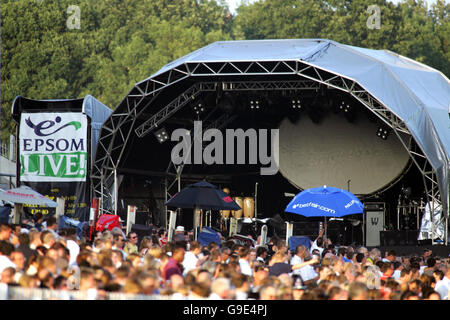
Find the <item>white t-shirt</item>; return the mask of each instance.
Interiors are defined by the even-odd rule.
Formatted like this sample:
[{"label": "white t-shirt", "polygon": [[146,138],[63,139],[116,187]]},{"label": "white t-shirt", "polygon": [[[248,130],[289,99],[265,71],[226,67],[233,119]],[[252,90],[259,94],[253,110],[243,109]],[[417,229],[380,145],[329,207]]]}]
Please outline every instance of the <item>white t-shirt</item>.
[{"label": "white t-shirt", "polygon": [[320,256],[321,257],[322,257],[322,253],[324,249],[325,248],[322,248],[318,246],[317,245],[317,240],[315,240],[312,244],[310,249],[310,253],[312,253],[315,249],[319,250]]},{"label": "white t-shirt", "polygon": [[401,270],[398,270],[398,269],[394,271],[392,276],[395,280],[399,280],[401,276]]},{"label": "white t-shirt", "polygon": [[7,256],[1,255],[0,258],[0,273],[4,271],[3,270],[9,267],[17,268],[15,267],[17,267]]},{"label": "white t-shirt", "polygon": [[[306,265],[306,266],[300,268],[292,271],[293,274],[300,275],[303,281],[307,281],[313,279],[319,275],[315,272],[314,268],[310,265]],[[290,262],[291,266],[304,262],[299,256],[295,255],[294,255]]]},{"label": "white t-shirt", "polygon": [[67,240],[66,243],[66,245],[70,253],[70,259],[69,264],[71,265],[76,263],[76,259],[80,251],[80,247],[79,246],[75,241],[71,240]]},{"label": "white t-shirt", "polygon": [[253,273],[249,263],[248,261],[243,259],[239,259],[240,268],[242,273],[249,276],[252,276]]},{"label": "white t-shirt", "polygon": [[425,272],[423,271],[428,267],[425,265],[421,266],[420,265],[419,274],[420,275],[421,275]]},{"label": "white t-shirt", "polygon": [[186,275],[189,271],[194,270],[197,266],[198,259],[195,254],[189,251],[188,250],[185,254],[184,259],[182,264],[184,269],[183,274]]},{"label": "white t-shirt", "polygon": [[444,278],[436,283],[435,287],[435,291],[439,293],[441,298],[441,300],[448,300],[449,293],[450,289],[450,279],[446,276],[444,276]]}]

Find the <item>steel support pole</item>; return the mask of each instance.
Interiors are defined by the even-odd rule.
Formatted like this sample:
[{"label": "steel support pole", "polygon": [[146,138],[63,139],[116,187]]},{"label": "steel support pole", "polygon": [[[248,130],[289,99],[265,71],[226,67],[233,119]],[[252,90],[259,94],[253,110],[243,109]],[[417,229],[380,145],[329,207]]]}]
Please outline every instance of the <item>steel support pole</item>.
[{"label": "steel support pole", "polygon": [[118,187],[117,182],[118,184],[117,177],[117,170],[115,167],[114,172],[114,191],[113,189],[114,195],[114,214],[117,215],[118,213]]}]

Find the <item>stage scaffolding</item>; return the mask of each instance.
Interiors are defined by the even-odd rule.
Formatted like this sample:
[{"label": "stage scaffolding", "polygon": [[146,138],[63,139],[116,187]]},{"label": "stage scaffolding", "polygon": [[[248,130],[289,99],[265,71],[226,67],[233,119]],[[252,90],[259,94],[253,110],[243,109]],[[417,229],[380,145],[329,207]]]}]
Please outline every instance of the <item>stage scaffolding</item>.
[{"label": "stage scaffolding", "polygon": [[[374,114],[391,129],[409,154],[412,161],[422,174],[427,202],[443,204],[443,213],[440,223],[448,224],[449,206],[449,198],[443,200],[441,187],[449,181],[438,181],[438,176],[422,149],[414,141],[414,137],[403,121],[384,104],[353,80],[300,60],[279,61],[200,62],[186,62],[162,73],[136,84],[103,126],[98,145],[97,154],[91,176],[94,196],[101,199],[100,212],[117,214],[118,171],[126,144],[133,133],[140,137],[145,136],[203,92],[214,92],[219,86],[224,92],[243,91],[259,91],[282,90],[288,91],[305,90],[319,90],[321,86],[327,89],[336,89],[353,97]],[[192,80],[199,80],[165,106],[156,110],[152,104],[155,98],[174,85],[188,79]],[[170,163],[166,172],[175,171],[175,175],[166,176],[166,199],[171,196],[175,182],[180,190],[182,166],[175,167]],[[136,119],[147,109],[152,109],[153,116],[135,128]],[[273,78],[279,79],[283,76],[289,77],[298,76],[300,81],[267,80]],[[250,81],[225,81],[225,79],[242,78],[249,77]],[[118,155],[112,156],[114,151],[119,151]],[[435,146],[442,151],[442,145]],[[447,233],[444,240],[447,244]],[[214,81],[204,81],[210,78]],[[170,181],[171,176],[174,180]]]}]

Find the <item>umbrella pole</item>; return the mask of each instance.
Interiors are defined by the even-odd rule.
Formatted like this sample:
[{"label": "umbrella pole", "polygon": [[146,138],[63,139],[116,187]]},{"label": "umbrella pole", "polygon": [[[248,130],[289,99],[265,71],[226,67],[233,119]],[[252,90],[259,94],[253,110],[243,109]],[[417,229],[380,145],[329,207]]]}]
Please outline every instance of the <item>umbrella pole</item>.
[{"label": "umbrella pole", "polygon": [[14,212],[13,221],[14,224],[20,224],[22,219],[21,218],[23,208],[23,204],[21,203],[14,203],[14,207],[13,212]]},{"label": "umbrella pole", "polygon": [[193,226],[195,230],[199,227],[200,227],[201,223],[201,213],[199,208],[195,207],[193,210]]},{"label": "umbrella pole", "polygon": [[200,209],[200,228],[202,228],[203,224],[203,209]]}]

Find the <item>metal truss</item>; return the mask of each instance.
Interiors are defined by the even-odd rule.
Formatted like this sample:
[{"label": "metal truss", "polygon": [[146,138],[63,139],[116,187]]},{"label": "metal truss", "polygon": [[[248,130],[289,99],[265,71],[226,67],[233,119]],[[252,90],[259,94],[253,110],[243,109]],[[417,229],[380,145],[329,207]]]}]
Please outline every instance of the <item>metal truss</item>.
[{"label": "metal truss", "polygon": [[190,102],[196,99],[202,92],[209,91],[216,91],[216,83],[196,83],[163,108],[142,124],[135,130],[136,135],[141,138],[150,132],[160,124],[170,117],[184,106]]},{"label": "metal truss", "polygon": [[[142,137],[150,132],[166,119],[185,105],[203,91],[215,91],[218,84],[222,85],[222,91],[267,90],[293,90],[318,89],[318,84],[347,93],[356,99],[388,126],[392,129],[422,174],[428,201],[435,201],[440,204],[450,200],[442,198],[436,171],[432,168],[424,152],[412,140],[412,136],[404,121],[362,87],[355,81],[300,60],[287,60],[283,61],[249,61],[227,62],[186,62],[160,73],[137,84],[133,88],[104,125],[101,132],[97,154],[92,172],[93,197],[112,198],[114,193],[106,185],[111,176],[111,171],[117,171],[123,151],[117,155],[113,152],[124,148],[128,139],[136,119],[143,110],[150,106],[154,98],[165,89],[183,80],[199,78],[199,81],[166,106],[154,113],[153,116],[135,130],[136,135]],[[274,76],[299,76],[301,81],[267,81]],[[227,77],[251,77],[250,81],[226,81]],[[206,78],[213,78],[211,82],[205,82]],[[120,129],[127,123],[127,130]]]}]

